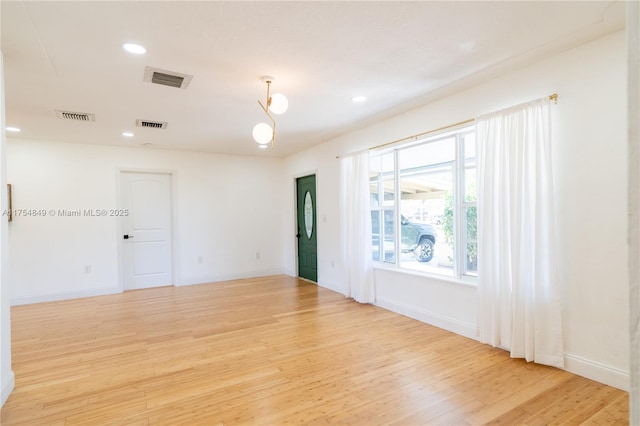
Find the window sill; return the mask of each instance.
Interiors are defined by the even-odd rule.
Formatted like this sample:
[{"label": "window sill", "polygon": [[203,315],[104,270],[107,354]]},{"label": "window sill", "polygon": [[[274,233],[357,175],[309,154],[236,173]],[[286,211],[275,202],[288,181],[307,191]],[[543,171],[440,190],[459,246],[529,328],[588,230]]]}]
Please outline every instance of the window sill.
[{"label": "window sill", "polygon": [[473,277],[467,277],[459,278],[451,276],[442,275],[426,272],[396,267],[395,265],[390,265],[380,262],[373,261],[373,268],[381,270],[399,273],[407,275],[422,277],[444,282],[468,287],[477,288],[477,278]]}]

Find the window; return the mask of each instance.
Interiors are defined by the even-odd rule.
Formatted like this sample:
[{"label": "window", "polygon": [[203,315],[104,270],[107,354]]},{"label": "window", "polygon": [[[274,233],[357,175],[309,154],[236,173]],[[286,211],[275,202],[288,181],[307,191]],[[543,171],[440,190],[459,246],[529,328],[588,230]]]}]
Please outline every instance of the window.
[{"label": "window", "polygon": [[395,240],[394,236],[395,232],[395,195],[394,157],[393,152],[381,155],[370,158],[370,186],[372,231],[373,247],[372,245],[373,259],[377,261],[388,262],[395,262]]},{"label": "window", "polygon": [[477,275],[477,219],[476,196],[475,141],[474,128],[468,127],[462,129],[371,154],[370,179],[373,260],[406,269],[441,274],[456,277]]}]

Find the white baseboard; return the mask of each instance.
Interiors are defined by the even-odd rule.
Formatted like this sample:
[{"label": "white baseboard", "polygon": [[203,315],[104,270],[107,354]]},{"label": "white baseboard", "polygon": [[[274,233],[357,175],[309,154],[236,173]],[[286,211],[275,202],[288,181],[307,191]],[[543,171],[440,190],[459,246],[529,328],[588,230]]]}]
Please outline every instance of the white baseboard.
[{"label": "white baseboard", "polygon": [[394,312],[423,322],[452,332],[472,339],[477,340],[475,325],[418,308],[405,304],[382,298],[376,298],[375,305]]},{"label": "white baseboard", "polygon": [[[630,381],[629,372],[597,362],[571,354],[565,354],[564,358],[566,371],[622,390],[628,392],[630,385]],[[401,303],[386,299],[376,299],[376,305],[394,312],[472,339],[477,340],[475,325],[464,322],[438,314],[420,309]]]},{"label": "white baseboard", "polygon": [[273,268],[275,269],[270,269],[240,273],[215,275],[197,279],[191,282],[176,284],[177,288],[179,286],[195,285],[227,281],[244,279],[264,277],[284,274],[283,269],[279,268]]},{"label": "white baseboard", "polygon": [[2,382],[0,394],[0,408],[4,404],[13,390],[15,386],[15,376],[12,370],[8,375],[2,379]]},{"label": "white baseboard", "polygon": [[570,372],[590,379],[628,392],[630,389],[630,376],[629,372],[625,371],[571,354],[565,354],[564,358],[565,362],[565,370]]},{"label": "white baseboard", "polygon": [[319,286],[336,292],[342,294],[344,294],[342,288],[334,283],[323,280],[321,283],[319,280],[318,284]]},{"label": "white baseboard", "polygon": [[[572,373],[628,392],[630,388],[630,376],[629,372],[590,360],[571,354],[565,354],[564,358],[565,362],[565,370]],[[375,304],[380,307],[423,322],[472,339],[477,340],[475,324],[467,323],[401,303],[382,298],[378,298]]]},{"label": "white baseboard", "polygon": [[[111,287],[107,288],[93,288],[76,291],[67,291],[40,295],[15,297],[10,299],[11,306],[66,300],[89,297],[113,294],[122,293],[124,289],[117,287]],[[279,275],[283,274],[283,270],[278,268],[244,273],[220,275],[204,278],[196,282],[192,282],[184,284],[176,284],[176,286],[192,285],[240,279],[262,277],[266,276]]]},{"label": "white baseboard", "polygon": [[112,294],[122,293],[123,289],[116,287],[110,287],[106,288],[102,287],[100,288],[93,288],[76,291],[69,291],[32,296],[22,296],[11,298],[10,301],[11,306],[57,301],[105,295]]}]

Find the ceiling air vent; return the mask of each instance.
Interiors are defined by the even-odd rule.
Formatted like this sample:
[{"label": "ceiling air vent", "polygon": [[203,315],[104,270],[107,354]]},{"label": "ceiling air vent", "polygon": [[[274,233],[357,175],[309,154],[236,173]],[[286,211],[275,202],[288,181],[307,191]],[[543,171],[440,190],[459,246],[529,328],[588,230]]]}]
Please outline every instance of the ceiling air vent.
[{"label": "ceiling air vent", "polygon": [[167,122],[144,120],[140,119],[136,120],[136,126],[138,127],[153,128],[162,129],[166,129],[168,124]]},{"label": "ceiling air vent", "polygon": [[77,112],[65,111],[55,110],[56,116],[61,119],[73,120],[78,121],[88,121],[95,122],[95,114]]},{"label": "ceiling air vent", "polygon": [[145,67],[145,73],[142,81],[172,87],[186,89],[193,77],[194,76],[185,74],[149,67]]}]

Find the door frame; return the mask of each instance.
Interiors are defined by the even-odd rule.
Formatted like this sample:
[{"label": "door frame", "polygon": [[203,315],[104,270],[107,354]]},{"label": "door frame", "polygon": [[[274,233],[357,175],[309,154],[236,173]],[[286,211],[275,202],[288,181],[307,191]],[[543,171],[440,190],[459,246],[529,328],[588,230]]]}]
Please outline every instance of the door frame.
[{"label": "door frame", "polygon": [[[116,204],[117,208],[121,208],[123,204],[122,183],[122,179],[123,173],[134,173],[161,174],[170,176],[170,204],[171,216],[170,220],[171,234],[171,261],[172,267],[171,278],[173,286],[181,286],[176,277],[179,277],[178,246],[178,230],[176,218],[177,216],[177,206],[175,202],[177,198],[177,174],[176,170],[164,169],[130,168],[116,168],[115,180],[116,188]],[[125,292],[124,243],[122,236],[124,233],[124,225],[123,218],[117,216],[116,231],[116,241],[118,264],[118,288],[120,292]]]},{"label": "door frame", "polygon": [[[314,168],[313,170],[299,173],[292,175],[293,199],[293,223],[292,227],[293,231],[292,237],[294,242],[293,246],[294,248],[295,277],[299,278],[298,240],[296,236],[298,231],[297,214],[297,179],[313,175],[315,176],[316,196],[314,201],[316,213],[316,245],[316,249],[319,245],[318,237],[320,234],[319,230],[321,221],[320,219],[318,197],[318,189],[319,185],[318,170]],[[318,250],[316,250],[316,261],[318,257]],[[318,265],[318,273],[319,271],[319,263]]]}]

